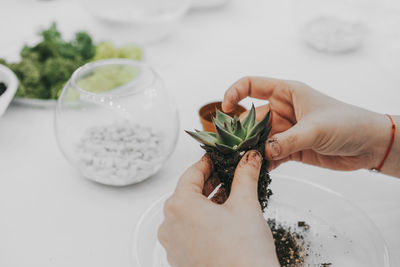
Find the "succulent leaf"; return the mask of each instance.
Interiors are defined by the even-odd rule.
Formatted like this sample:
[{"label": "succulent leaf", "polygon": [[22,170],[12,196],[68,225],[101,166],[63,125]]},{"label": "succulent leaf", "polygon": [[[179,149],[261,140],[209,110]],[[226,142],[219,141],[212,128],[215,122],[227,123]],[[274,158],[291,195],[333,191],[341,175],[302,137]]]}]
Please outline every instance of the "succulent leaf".
[{"label": "succulent leaf", "polygon": [[231,147],[238,145],[243,141],[242,139],[236,136],[225,129],[220,127],[217,125],[215,125],[217,135],[217,139],[218,139],[223,142],[217,142],[220,144],[225,144]]},{"label": "succulent leaf", "polygon": [[246,129],[242,127],[242,125],[240,121],[237,121],[236,127],[235,127],[234,131],[234,135],[239,137],[243,140],[246,136]]},{"label": "succulent leaf", "polygon": [[230,116],[224,113],[219,110],[217,110],[216,113],[216,117],[215,117],[217,121],[230,123],[232,119]]},{"label": "succulent leaf", "polygon": [[220,121],[215,118],[213,118],[213,123],[216,128],[217,126],[221,128],[222,129],[226,129],[226,131],[229,131],[230,127],[229,129],[226,123],[227,122]]},{"label": "succulent leaf", "polygon": [[215,144],[218,140],[217,138],[213,136],[208,134],[205,132],[198,132],[186,131],[188,134],[198,141],[206,145],[211,146],[215,146]]},{"label": "succulent leaf", "polygon": [[238,151],[247,150],[247,149],[256,146],[260,139],[260,135],[259,133],[247,139],[242,143],[241,143],[237,149]]},{"label": "succulent leaf", "polygon": [[220,111],[216,111],[216,117],[212,119],[217,133],[206,132],[195,130],[195,132],[187,131],[186,132],[202,144],[201,147],[209,152],[216,149],[222,153],[227,154],[247,150],[255,147],[260,142],[264,142],[268,137],[272,127],[268,124],[270,119],[270,112],[268,112],[264,118],[259,122],[257,124],[254,104],[252,107],[248,115],[242,124],[237,116],[233,118],[226,114]]},{"label": "succulent leaf", "polygon": [[269,126],[266,131],[263,132],[260,137],[260,141],[264,141],[268,139],[269,134],[272,128],[273,127]]},{"label": "succulent leaf", "polygon": [[195,132],[198,133],[206,133],[206,134],[216,138],[216,136],[217,138],[216,133],[210,132],[206,132],[200,131],[195,129]]},{"label": "succulent leaf", "polygon": [[228,130],[228,131],[232,131],[232,118],[228,115],[224,113],[219,110],[216,111],[216,116],[214,119],[214,123],[216,122],[222,127]]},{"label": "succulent leaf", "polygon": [[266,129],[270,116],[270,111],[269,111],[260,122],[259,122],[252,127],[251,130],[248,131],[246,137],[247,138],[254,135],[254,134],[263,130],[264,129]]},{"label": "succulent leaf", "polygon": [[250,111],[246,118],[244,119],[242,124],[244,128],[248,131],[249,130],[254,126],[256,119],[255,108],[253,103]]}]

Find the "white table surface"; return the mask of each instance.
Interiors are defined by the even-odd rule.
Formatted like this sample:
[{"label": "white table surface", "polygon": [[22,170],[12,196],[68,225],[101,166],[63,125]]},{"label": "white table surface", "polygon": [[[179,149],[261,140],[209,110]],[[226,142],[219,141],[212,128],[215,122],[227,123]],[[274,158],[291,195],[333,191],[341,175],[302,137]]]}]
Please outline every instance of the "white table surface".
[{"label": "white table surface", "polygon": [[[57,147],[53,126],[53,110],[27,108],[12,104],[0,120],[0,266],[9,267],[34,266],[42,267],[51,266],[111,266],[128,267],[133,266],[130,259],[132,234],[137,221],[148,206],[162,195],[174,189],[176,182],[183,170],[200,157],[202,151],[196,143],[183,133],[183,129],[200,128],[197,110],[204,103],[222,98],[225,89],[234,81],[244,75],[260,75],[301,80],[338,99],[380,112],[400,114],[400,77],[382,67],[377,57],[382,49],[382,42],[371,41],[362,49],[354,53],[334,56],[315,52],[299,42],[293,30],[289,2],[274,0],[238,0],[223,9],[189,13],[174,34],[161,42],[146,47],[148,59],[158,70],[170,91],[174,93],[180,113],[181,127],[178,143],[175,151],[163,169],[157,175],[142,183],[124,188],[114,188],[93,183],[84,179],[68,164]],[[381,232],[389,247],[393,261],[393,266],[400,266],[400,257],[396,255],[400,248],[400,180],[366,171],[346,172],[337,172],[289,162],[271,173],[272,179],[275,173],[294,175],[316,182],[335,190],[354,202],[369,215]],[[78,29],[87,29],[98,41],[109,35],[90,17],[80,4],[73,1],[2,0],[0,4],[0,57],[15,58],[23,42],[34,40],[34,33],[41,27],[47,27],[52,20],[57,19],[60,28],[67,36]],[[109,38],[118,43],[132,41],[130,36],[116,34]]]}]

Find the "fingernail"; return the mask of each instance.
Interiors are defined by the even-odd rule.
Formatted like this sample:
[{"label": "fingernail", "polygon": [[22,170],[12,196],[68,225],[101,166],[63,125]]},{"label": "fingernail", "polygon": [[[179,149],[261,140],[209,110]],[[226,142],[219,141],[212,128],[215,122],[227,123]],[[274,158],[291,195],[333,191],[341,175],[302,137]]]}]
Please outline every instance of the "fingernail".
[{"label": "fingernail", "polygon": [[231,105],[229,105],[224,102],[222,102],[222,106],[221,107],[223,112],[230,112],[231,111],[229,107]]},{"label": "fingernail", "polygon": [[249,163],[253,164],[255,167],[259,167],[259,166],[261,163],[262,158],[261,154],[257,151],[255,150],[253,150],[249,152],[247,158]]},{"label": "fingernail", "polygon": [[270,154],[272,158],[278,157],[280,155],[281,151],[280,145],[276,139],[269,139],[267,142]]}]

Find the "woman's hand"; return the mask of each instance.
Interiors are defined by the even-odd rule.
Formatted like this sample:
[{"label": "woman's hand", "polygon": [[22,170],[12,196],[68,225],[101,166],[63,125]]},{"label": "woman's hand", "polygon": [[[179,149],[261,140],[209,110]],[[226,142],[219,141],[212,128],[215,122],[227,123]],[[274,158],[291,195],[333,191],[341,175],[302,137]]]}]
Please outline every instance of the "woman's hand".
[{"label": "woman's hand", "polygon": [[[270,169],[276,168],[280,164],[289,160],[294,160],[323,167],[339,170],[353,170],[363,168],[371,169],[378,166],[384,155],[390,141],[391,123],[385,115],[376,113],[338,101],[319,92],[300,82],[279,80],[261,77],[245,77],[235,83],[226,91],[222,107],[225,112],[231,111],[239,101],[249,96],[255,98],[269,100],[269,105],[257,108],[257,118],[263,117],[270,108],[272,112],[272,129],[271,136],[266,145],[266,155],[271,164]],[[400,175],[398,168],[394,171],[389,169],[391,164],[395,164],[396,158],[392,156],[391,163],[387,163],[386,172],[393,175]],[[400,154],[397,154],[397,162],[399,162]],[[385,172],[385,165],[382,171]]]},{"label": "woman's hand", "polygon": [[158,235],[161,243],[166,249],[169,263],[173,266],[183,267],[188,266],[216,266],[220,267],[229,266],[259,266],[274,267],[279,265],[275,252],[275,248],[272,234],[261,211],[257,196],[257,182],[261,165],[261,155],[256,151],[250,151],[245,154],[236,169],[229,198],[222,205],[216,204],[202,194],[205,181],[212,171],[212,164],[209,158],[205,156],[185,172],[181,178],[173,195],[166,201],[164,209],[165,219],[159,229]]}]

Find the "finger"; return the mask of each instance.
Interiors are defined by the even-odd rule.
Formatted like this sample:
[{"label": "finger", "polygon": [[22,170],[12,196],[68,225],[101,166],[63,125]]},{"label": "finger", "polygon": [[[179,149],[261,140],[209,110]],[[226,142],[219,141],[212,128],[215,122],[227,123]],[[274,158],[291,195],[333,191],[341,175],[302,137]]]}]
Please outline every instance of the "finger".
[{"label": "finger", "polygon": [[170,266],[177,266],[179,265],[175,264],[174,258],[170,255],[172,254],[167,254],[167,262],[168,262]]},{"label": "finger", "polygon": [[283,132],[275,134],[267,140],[265,148],[266,154],[266,158],[270,160],[279,160],[290,156],[291,154],[308,149],[311,149],[317,141],[317,137],[318,133],[314,128],[306,126],[306,123],[299,123],[294,125],[294,126]]},{"label": "finger", "polygon": [[[269,105],[267,104],[268,105],[263,105],[258,107],[255,109],[256,113],[256,119],[258,122],[261,121],[268,112],[270,109]],[[246,111],[241,114],[240,113],[239,119],[242,121],[248,115],[249,111]]]},{"label": "finger", "polygon": [[269,162],[268,171],[270,172],[278,167],[282,164],[290,160],[288,157],[280,160],[273,161],[275,160],[270,160]]},{"label": "finger", "polygon": [[213,172],[207,180],[205,181],[203,189],[202,194],[207,197],[221,184],[221,182],[216,172]]},{"label": "finger", "polygon": [[302,154],[301,161],[304,163],[335,170],[348,171],[360,169],[365,166],[363,161],[357,156],[336,156],[322,155],[318,153],[313,150],[306,150],[301,153]]},{"label": "finger", "polygon": [[[270,117],[272,127],[270,135],[274,135],[273,134],[285,131],[293,126],[295,124],[290,120],[288,120],[288,118],[283,116],[272,109],[270,104],[268,104],[256,108],[256,119],[257,121],[261,121],[262,119],[269,110],[271,110],[271,119]],[[240,114],[239,118],[242,122],[248,114],[249,112],[250,111],[246,111],[241,114]]]},{"label": "finger", "polygon": [[272,94],[276,88],[284,83],[284,81],[276,79],[269,78],[263,77],[244,77],[236,82],[225,92],[224,99],[222,104],[222,108],[224,112],[231,112],[238,103],[243,99],[247,97],[252,97],[260,99],[268,99]]},{"label": "finger", "polygon": [[210,198],[212,202],[216,203],[217,204],[223,204],[227,199],[227,195],[226,188],[223,186],[221,186],[214,195]]},{"label": "finger", "polygon": [[257,151],[253,150],[247,152],[242,158],[239,163],[235,171],[234,178],[232,183],[231,192],[228,201],[233,202],[241,202],[245,200],[255,201],[255,203],[258,203],[257,189],[258,183],[258,179],[262,161],[262,155]]},{"label": "finger", "polygon": [[277,133],[283,132],[287,130],[292,127],[293,127],[294,124],[289,120],[287,118],[283,117],[278,113],[273,111],[272,109],[271,124],[272,128],[270,134],[271,136],[276,134]]},{"label": "finger", "polygon": [[204,181],[210,176],[213,166],[213,165],[210,159],[206,154],[201,159],[201,160],[196,163],[186,170],[178,182],[176,189],[176,191],[201,193],[201,195],[204,185]]}]

